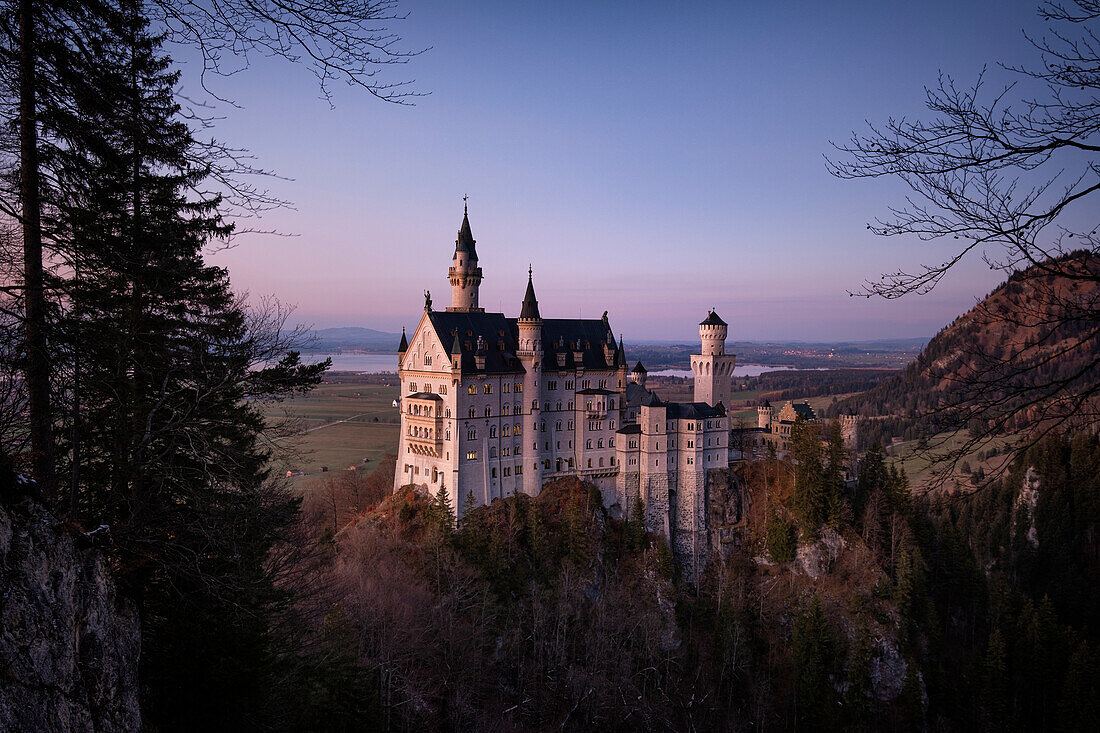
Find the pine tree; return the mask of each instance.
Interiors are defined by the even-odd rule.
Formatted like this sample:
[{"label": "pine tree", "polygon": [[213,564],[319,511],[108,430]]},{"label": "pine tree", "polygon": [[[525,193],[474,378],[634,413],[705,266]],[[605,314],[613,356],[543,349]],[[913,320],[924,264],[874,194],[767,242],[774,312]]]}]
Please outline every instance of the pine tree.
[{"label": "pine tree", "polygon": [[816,729],[830,729],[835,725],[837,704],[836,695],[829,678],[835,654],[835,637],[816,594],[806,611],[797,617],[792,635],[792,660],[794,667],[797,701],[797,714],[801,725]]},{"label": "pine tree", "polygon": [[231,229],[219,216],[220,198],[198,195],[209,169],[195,163],[194,141],[173,97],[177,79],[135,0],[125,0],[84,42],[91,61],[81,67],[83,87],[96,93],[52,114],[59,127],[71,116],[88,128],[80,142],[57,152],[58,159],[82,160],[53,168],[65,173],[65,195],[54,199],[55,227],[72,267],[72,278],[58,283],[68,296],[58,332],[67,354],[79,355],[79,369],[72,372],[81,399],[79,441],[69,452],[78,510],[89,522],[110,525],[117,566],[139,603],[142,621],[143,710],[153,725],[246,727],[261,719],[269,689],[270,618],[287,603],[287,593],[276,588],[267,560],[273,544],[297,515],[298,500],[268,481],[269,451],[259,439],[265,428],[260,402],[316,384],[324,367],[303,367],[297,353],[279,353],[277,337],[254,330],[248,313],[231,292],[226,271],[203,263],[202,248]]},{"label": "pine tree", "polygon": [[816,426],[804,421],[799,417],[792,428],[792,444],[794,456],[797,463],[795,471],[795,483],[792,496],[794,514],[803,533],[806,537],[816,538],[819,527],[828,520],[831,502],[822,461],[822,448]]}]

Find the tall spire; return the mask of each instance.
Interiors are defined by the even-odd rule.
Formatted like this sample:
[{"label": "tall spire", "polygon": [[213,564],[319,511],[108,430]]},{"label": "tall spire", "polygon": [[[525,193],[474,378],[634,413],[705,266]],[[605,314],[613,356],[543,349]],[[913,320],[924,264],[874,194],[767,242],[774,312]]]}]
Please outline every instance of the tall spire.
[{"label": "tall spire", "polygon": [[615,365],[618,368],[625,368],[627,365],[622,335],[620,334],[618,349],[616,356]]},{"label": "tall spire", "polygon": [[399,347],[399,353],[405,353],[408,349],[408,343],[404,327],[403,326],[402,331],[401,339]]},{"label": "tall spire", "polygon": [[468,207],[466,203],[466,198],[464,195],[464,216],[456,241],[456,255],[460,252],[467,253],[472,262],[477,262],[477,254],[475,248],[476,243],[473,237],[471,228],[468,217]]},{"label": "tall spire", "polygon": [[532,269],[529,264],[529,278],[525,295],[522,305],[520,315],[520,319],[524,319],[537,320],[541,318],[539,312],[538,305],[533,286],[532,273]]}]

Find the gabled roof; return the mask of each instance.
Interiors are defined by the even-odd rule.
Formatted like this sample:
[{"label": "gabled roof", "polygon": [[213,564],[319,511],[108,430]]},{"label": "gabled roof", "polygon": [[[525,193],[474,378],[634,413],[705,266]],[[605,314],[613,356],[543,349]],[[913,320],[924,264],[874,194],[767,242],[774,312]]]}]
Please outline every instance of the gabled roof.
[{"label": "gabled roof", "polygon": [[714,310],[710,310],[706,319],[705,319],[698,325],[719,325],[724,326],[728,324],[720,318]]},{"label": "gabled roof", "polygon": [[725,416],[726,413],[724,407],[720,403],[716,406],[711,406],[704,402],[676,403],[667,403],[667,418],[672,419],[711,419]]},{"label": "gabled roof", "polygon": [[795,410],[796,414],[806,420],[812,420],[816,419],[816,415],[808,403],[799,403],[797,404],[792,404],[793,409]]},{"label": "gabled roof", "polygon": [[[544,319],[542,326],[542,343],[545,356],[543,367],[544,371],[552,371],[558,368],[557,355],[564,354],[564,368],[572,369],[581,366],[587,369],[605,370],[614,368],[614,364],[608,364],[603,349],[604,343],[614,343],[612,331],[607,321],[600,319]],[[574,355],[578,346],[581,353],[581,362],[577,364]]]},{"label": "gabled roof", "polygon": [[[476,373],[525,373],[524,369],[519,359],[515,356],[516,346],[515,322],[498,313],[439,311],[430,311],[427,317],[440,342],[451,344],[452,364],[457,357],[463,372]],[[484,345],[485,366],[482,370],[477,368],[479,336]]]},{"label": "gabled roof", "polygon": [[641,433],[641,425],[634,423],[625,425],[615,432],[621,434],[637,434]]},{"label": "gabled roof", "polygon": [[632,373],[647,373],[647,371],[640,361],[639,361],[632,370],[631,374]]}]

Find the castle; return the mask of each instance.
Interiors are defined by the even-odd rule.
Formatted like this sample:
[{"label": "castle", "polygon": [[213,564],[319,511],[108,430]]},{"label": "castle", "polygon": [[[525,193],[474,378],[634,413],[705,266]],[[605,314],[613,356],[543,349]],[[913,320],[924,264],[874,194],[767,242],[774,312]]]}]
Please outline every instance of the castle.
[{"label": "castle", "polygon": [[601,319],[543,319],[530,272],[518,319],[479,307],[479,287],[483,277],[468,216],[465,211],[450,266],[451,306],[434,311],[429,293],[425,292],[425,309],[410,339],[403,330],[398,359],[401,424],[395,488],[411,484],[435,494],[443,490],[460,518],[468,508],[516,493],[539,494],[544,482],[571,475],[596,484],[612,517],[626,516],[641,496],[648,528],[667,537],[680,564],[693,576],[705,562],[711,538],[710,495],[732,486],[728,470],[732,458],[741,458],[730,446],[730,425],[725,406],[730,403],[735,356],[724,352],[728,325],[712,310],[699,325],[701,352],[691,356],[695,402],[665,402],[646,387],[646,369],[639,363],[629,371],[622,339],[615,340],[606,312]]}]

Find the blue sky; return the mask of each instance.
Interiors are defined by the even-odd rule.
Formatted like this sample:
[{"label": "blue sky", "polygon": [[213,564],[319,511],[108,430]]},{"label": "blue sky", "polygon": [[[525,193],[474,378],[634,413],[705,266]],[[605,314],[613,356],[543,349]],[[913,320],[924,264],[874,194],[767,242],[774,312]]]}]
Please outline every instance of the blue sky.
[{"label": "blue sky", "polygon": [[[392,24],[408,49],[432,48],[383,76],[429,94],[404,107],[385,104],[351,88],[338,88],[330,109],[306,69],[258,58],[247,72],[214,84],[239,104],[218,124],[217,137],[252,150],[262,165],[289,179],[268,181],[273,191],[296,205],[258,223],[295,236],[246,236],[211,260],[230,268],[235,288],[297,304],[296,319],[319,326],[362,325],[391,331],[416,324],[427,288],[440,308],[450,301],[446,275],[466,193],[484,276],[481,301],[488,309],[518,313],[529,262],[544,315],[598,317],[605,309],[628,341],[695,337],[695,325],[712,306],[731,324],[731,339],[847,340],[931,335],[987,292],[1000,280],[976,258],[951,274],[933,294],[890,302],[847,297],[846,291],[889,270],[934,260],[943,250],[917,241],[875,238],[865,223],[903,201],[905,191],[891,180],[844,182],[829,177],[822,156],[866,121],[922,113],[923,90],[941,70],[969,83],[984,66],[1033,58],[1022,29],[1038,27],[1033,2],[634,2],[454,2],[411,0],[401,4],[409,19]],[[185,92],[196,86],[185,67]]]}]

